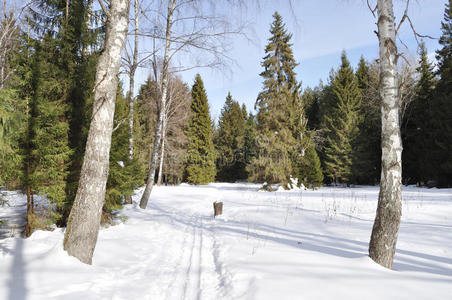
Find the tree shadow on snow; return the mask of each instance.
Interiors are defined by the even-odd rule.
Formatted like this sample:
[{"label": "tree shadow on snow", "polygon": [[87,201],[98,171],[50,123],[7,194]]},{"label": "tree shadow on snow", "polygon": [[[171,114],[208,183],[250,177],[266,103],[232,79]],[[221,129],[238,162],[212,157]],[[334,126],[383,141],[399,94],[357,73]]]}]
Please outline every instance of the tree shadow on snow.
[{"label": "tree shadow on snow", "polygon": [[25,300],[27,297],[26,281],[25,274],[23,256],[23,244],[24,240],[21,238],[16,238],[16,242],[15,246],[13,262],[10,269],[11,275],[9,283],[8,282],[9,289],[8,300]]},{"label": "tree shadow on snow", "polygon": [[[365,242],[334,236],[294,230],[258,223],[253,223],[251,229],[248,223],[229,220],[216,219],[216,222],[210,227],[203,227],[203,229],[218,232],[228,233],[248,239],[258,239],[264,241],[269,241],[287,246],[334,256],[352,259],[368,256],[368,242]],[[397,248],[393,268],[394,271],[406,271],[427,273],[452,277],[452,258],[439,256],[408,250]],[[163,215],[167,215],[172,221],[186,226],[195,227],[202,227],[196,220],[200,220],[205,223],[213,220],[213,216],[191,215],[187,214],[183,215],[172,211],[168,211],[154,203],[147,207],[157,211]],[[442,279],[433,279],[431,280],[442,281]]]}]

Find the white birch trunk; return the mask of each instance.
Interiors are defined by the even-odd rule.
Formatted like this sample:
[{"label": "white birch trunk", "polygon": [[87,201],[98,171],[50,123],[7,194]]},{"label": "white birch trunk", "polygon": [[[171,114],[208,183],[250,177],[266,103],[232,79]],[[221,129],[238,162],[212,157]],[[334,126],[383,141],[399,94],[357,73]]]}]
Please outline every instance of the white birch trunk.
[{"label": "white birch trunk", "polygon": [[[136,70],[138,66],[138,41],[139,19],[139,7],[138,0],[134,0],[134,14],[135,18],[134,39],[134,48],[133,52],[132,63],[129,74],[129,92],[128,96],[129,104],[129,128],[128,151],[128,157],[129,161],[132,161],[134,156],[133,140],[134,118],[134,88],[135,76]],[[125,204],[132,204],[132,196],[129,195],[125,197]]]},{"label": "white birch trunk", "polygon": [[133,137],[134,115],[134,85],[135,73],[137,68],[138,60],[138,42],[139,20],[139,13],[138,0],[134,0],[135,27],[134,32],[135,33],[134,38],[134,47],[132,64],[130,72],[129,89],[129,145],[128,149],[129,153],[129,160],[132,160],[134,155],[133,152]]},{"label": "white birch trunk", "polygon": [[165,150],[165,146],[166,128],[166,121],[167,117],[165,115],[163,123],[162,137],[160,159],[159,169],[158,174],[157,185],[161,185],[162,183],[163,176],[162,171],[163,173],[163,167]]},{"label": "white birch trunk", "polygon": [[145,209],[149,200],[154,183],[155,175],[159,153],[159,148],[162,136],[163,122],[166,110],[166,101],[168,90],[168,66],[170,57],[169,53],[171,44],[171,33],[173,22],[173,16],[176,0],[168,0],[168,8],[166,29],[165,38],[165,47],[161,77],[162,82],[161,87],[161,106],[157,123],[155,139],[152,152],[149,168],[148,178],[145,190],[140,201],[140,208]]},{"label": "white birch trunk", "polygon": [[106,34],[103,51],[100,55],[96,71],[93,111],[77,193],[68,221],[64,242],[64,248],[68,254],[77,258],[84,263],[91,264],[94,250],[96,245],[102,210],[104,203],[109,166],[109,157],[118,78],[117,77],[128,28],[129,14],[129,0],[111,0],[106,25]]},{"label": "white birch trunk", "polygon": [[399,99],[396,72],[397,57],[396,36],[392,0],[378,0],[377,6],[378,14],[378,30],[380,53],[380,65],[381,77],[380,94],[382,102],[381,110],[382,114],[382,168],[380,184],[380,190],[376,215],[369,246],[369,254],[372,259],[379,264],[387,268],[392,268],[393,258],[394,258],[401,215],[401,177],[402,173],[401,160],[402,145],[400,132],[399,119]]}]

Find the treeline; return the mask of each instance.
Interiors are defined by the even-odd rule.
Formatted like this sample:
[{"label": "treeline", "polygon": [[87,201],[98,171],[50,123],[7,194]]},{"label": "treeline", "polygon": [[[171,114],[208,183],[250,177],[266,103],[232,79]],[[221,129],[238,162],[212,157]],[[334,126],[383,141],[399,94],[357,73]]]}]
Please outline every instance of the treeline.
[{"label": "treeline", "polygon": [[[328,82],[303,91],[295,73],[296,66],[291,41],[292,35],[287,31],[280,15],[275,13],[262,64],[262,89],[257,98],[254,116],[228,94],[218,122],[214,124],[210,116],[207,97],[201,77],[197,75],[191,87],[175,75],[169,75],[166,104],[161,106],[160,82],[152,76],[142,85],[136,98],[133,119],[133,159],[129,154],[129,103],[120,84],[117,89],[106,198],[103,209],[105,222],[129,199],[135,189],[145,184],[160,111],[164,110],[156,183],[177,184],[183,182],[204,184],[215,181],[247,181],[265,183],[263,187],[271,191],[277,184],[288,188],[297,183],[313,188],[324,184],[379,184],[381,169],[380,76],[378,62],[368,62],[362,57],[355,70],[343,52],[339,69],[332,70]],[[76,194],[91,117],[96,66],[105,36],[105,29],[102,24],[103,12],[93,10],[90,0],[72,1],[44,0],[30,8],[26,25],[21,27],[12,14],[2,19],[0,30],[14,36],[2,45],[8,54],[1,56],[0,101],[0,184],[10,188],[22,188],[27,195],[29,208],[28,213],[27,236],[35,228],[55,224],[65,226]],[[441,49],[437,51],[438,68],[429,63],[425,46],[420,46],[417,69],[405,65],[398,73],[403,145],[403,176],[405,183],[441,187],[452,186],[452,51],[452,11],[447,4],[442,25]],[[45,195],[51,205],[44,211],[35,209],[33,198],[36,194]]]},{"label": "treeline", "polygon": [[[270,31],[271,35],[262,64],[264,71],[260,74],[263,79],[263,88],[257,99],[256,105],[257,115],[246,118],[245,107],[240,114],[240,106],[228,95],[219,121],[216,142],[219,158],[217,162],[218,175],[217,180],[226,181],[247,180],[257,182],[266,182],[268,187],[276,183],[290,185],[290,177],[297,178],[299,183],[309,186],[318,186],[322,184],[379,184],[381,169],[381,97],[379,93],[380,73],[378,62],[368,62],[362,57],[355,69],[351,65],[344,50],[341,56],[340,67],[332,70],[327,83],[302,91],[295,78],[294,68],[298,65],[294,60],[290,42],[291,36],[285,29],[280,16],[276,12]],[[417,63],[402,64],[397,74],[399,91],[399,103],[401,111],[399,118],[402,131],[403,153],[403,180],[405,184],[442,187],[452,186],[452,121],[451,48],[452,38],[451,9],[446,6],[440,42],[443,48],[437,51],[438,68],[428,61],[427,50],[422,42],[419,47],[419,57]]]}]

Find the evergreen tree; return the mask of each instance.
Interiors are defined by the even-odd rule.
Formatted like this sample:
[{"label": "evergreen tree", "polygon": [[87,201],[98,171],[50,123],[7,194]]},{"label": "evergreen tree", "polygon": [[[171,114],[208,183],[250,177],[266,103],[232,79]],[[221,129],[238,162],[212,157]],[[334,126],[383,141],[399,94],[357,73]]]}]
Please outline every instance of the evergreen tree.
[{"label": "evergreen tree", "polygon": [[305,156],[304,159],[300,161],[298,168],[298,172],[297,176],[300,184],[304,184],[306,187],[313,188],[322,186],[324,176],[322,172],[321,163],[313,142],[306,146]]},{"label": "evergreen tree", "polygon": [[[60,137],[65,139],[64,144],[70,148],[69,155],[64,161],[64,168],[70,172],[65,171],[64,182],[65,198],[59,195],[58,214],[58,225],[65,226],[78,183],[80,167],[86,139],[89,101],[93,88],[95,69],[97,60],[96,45],[99,41],[98,34],[103,28],[90,28],[94,14],[91,10],[92,1],[88,0],[76,1],[54,0],[43,0],[29,7],[31,28],[35,31],[36,40],[29,39],[35,49],[35,56],[38,51],[45,51],[44,55],[33,64],[42,65],[43,70],[34,71],[34,80],[38,82],[33,91],[33,99],[40,102],[33,104],[30,100],[30,118],[39,118],[39,115],[33,116],[32,111],[38,112],[40,108],[46,100],[49,104],[58,99],[60,106],[51,113],[56,114],[60,113],[59,121],[66,124],[61,127]],[[26,146],[34,151],[27,151],[26,178],[36,177],[32,172],[38,172],[41,162],[30,156],[33,152],[40,153],[39,144],[33,143],[33,139],[38,137],[32,128],[41,121],[29,119],[30,129]],[[54,84],[43,91],[39,91],[42,83]],[[32,160],[37,168],[31,167]],[[33,109],[32,105],[36,105],[36,109]]]},{"label": "evergreen tree", "polygon": [[332,88],[335,97],[335,101],[334,105],[331,109],[331,114],[325,116],[325,126],[327,136],[325,150],[325,160],[324,162],[326,175],[335,183],[340,182],[350,184],[352,177],[352,167],[354,151],[353,151],[357,136],[359,132],[361,101],[361,95],[356,78],[344,51],[341,57],[342,63],[332,83]]},{"label": "evergreen tree", "polygon": [[30,187],[32,191],[45,195],[53,205],[50,209],[50,223],[57,221],[62,217],[60,212],[65,203],[65,196],[66,180],[68,173],[69,160],[71,153],[68,143],[68,137],[69,125],[66,118],[68,106],[64,98],[64,90],[59,81],[61,69],[55,67],[51,60],[56,56],[54,42],[51,36],[46,35],[42,42],[37,42],[34,55],[32,82],[32,98],[30,99],[29,142],[30,149],[27,155]]},{"label": "evergreen tree", "polygon": [[206,184],[214,181],[216,173],[215,162],[216,155],[213,140],[213,129],[211,125],[211,121],[207,97],[201,77],[198,73],[195,78],[195,82],[192,88],[192,100],[191,109],[192,115],[187,128],[186,133],[188,140],[188,144],[186,168],[186,178],[189,183],[196,184]]},{"label": "evergreen tree", "polygon": [[250,112],[246,119],[244,137],[244,144],[243,153],[244,157],[245,167],[246,178],[251,179],[248,171],[249,167],[248,167],[253,160],[256,156],[257,152],[256,145],[257,134],[258,134],[257,130],[256,117],[252,114]]},{"label": "evergreen tree", "polygon": [[320,129],[320,111],[321,89],[318,87],[312,89],[308,87],[304,91],[302,97],[304,103],[306,107],[306,116],[308,121],[307,124],[307,128],[310,130],[316,130]]},{"label": "evergreen tree", "polygon": [[434,178],[440,187],[452,186],[452,143],[450,142],[452,139],[452,50],[452,0],[449,0],[446,4],[444,15],[444,19],[441,24],[442,32],[439,42],[442,48],[437,51],[438,71],[439,79],[436,90],[435,96],[432,102],[432,140],[430,152],[432,158],[431,163],[432,170],[434,171]]},{"label": "evergreen tree", "polygon": [[128,128],[127,123],[123,121],[128,119],[128,101],[123,97],[121,86],[118,89],[115,106],[114,129],[112,136],[112,141],[110,153],[110,164],[104,208],[104,221],[107,221],[113,215],[113,210],[121,208],[125,196],[131,196],[134,190],[144,183],[145,171],[142,164],[135,158],[131,162],[128,158]]},{"label": "evergreen tree", "polygon": [[6,50],[0,59],[0,67],[3,71],[3,76],[0,80],[0,171],[0,186],[5,186],[8,188],[20,188],[22,183],[21,168],[23,156],[21,154],[21,142],[26,129],[26,103],[21,97],[29,91],[29,82],[26,78],[26,74],[29,76],[31,72],[29,66],[22,63],[26,58],[25,54],[27,50],[25,41],[21,38],[20,31],[13,16],[0,16],[0,32],[4,37],[10,33],[11,37],[8,42],[3,39],[2,47]]},{"label": "evergreen tree", "polygon": [[362,97],[362,103],[360,113],[362,122],[359,125],[359,134],[355,146],[355,153],[352,166],[353,181],[358,184],[374,184],[379,181],[381,169],[381,121],[380,102],[375,100],[373,96],[372,89],[376,89],[378,85],[378,78],[372,78],[370,72],[370,67],[362,56],[355,74],[360,92]]},{"label": "evergreen tree", "polygon": [[431,127],[433,116],[430,107],[436,82],[433,70],[433,65],[428,62],[427,51],[424,44],[422,43],[419,50],[419,67],[416,69],[420,76],[416,88],[416,97],[409,105],[405,114],[405,127],[402,133],[404,148],[402,153],[403,173],[403,178],[406,183],[415,184],[425,183],[433,175],[430,166],[430,162],[435,159],[429,155],[432,142],[432,132],[437,129]]},{"label": "evergreen tree", "polygon": [[218,155],[217,160],[217,180],[221,181],[234,182],[237,180],[246,178],[243,151],[245,140],[245,136],[246,108],[241,109],[239,103],[233,100],[231,94],[228,93],[225,104],[221,112],[218,124],[219,127],[217,133],[215,144]]},{"label": "evergreen tree", "polygon": [[296,176],[298,167],[304,158],[309,136],[306,132],[306,119],[304,115],[304,106],[300,92],[300,84],[296,81],[294,69],[297,65],[293,56],[290,42],[292,35],[288,33],[284,27],[281,16],[276,12],[273,16],[274,20],[270,29],[271,36],[265,50],[266,55],[263,59],[262,66],[265,70],[260,74],[263,79],[263,90],[259,93],[256,104],[258,110],[257,119],[258,135],[256,139],[256,146],[257,154],[246,168],[250,175],[250,180],[254,181],[267,182],[266,188],[271,188],[271,184],[280,183],[286,186],[291,175]]}]

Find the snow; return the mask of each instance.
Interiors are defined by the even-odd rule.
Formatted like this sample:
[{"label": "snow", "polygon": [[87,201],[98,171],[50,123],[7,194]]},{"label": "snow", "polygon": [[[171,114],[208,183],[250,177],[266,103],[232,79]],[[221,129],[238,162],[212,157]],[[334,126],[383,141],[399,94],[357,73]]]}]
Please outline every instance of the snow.
[{"label": "snow", "polygon": [[[156,186],[146,211],[136,207],[143,190],[138,190],[133,198],[134,204],[126,206],[121,212],[124,223],[101,230],[91,266],[83,264],[62,250],[64,231],[58,228],[52,232],[37,231],[28,239],[13,237],[0,240],[0,299],[261,299],[451,299],[452,285],[452,189],[427,189],[412,187],[403,187],[403,214],[393,271],[386,269],[373,262],[366,254],[376,208],[378,193],[378,187],[333,188],[326,187],[315,190],[294,189],[289,191],[258,192],[260,185],[215,183],[205,186],[180,185],[176,187]],[[11,207],[0,208],[0,218],[8,214],[24,212],[25,196],[9,191],[5,197],[11,201]],[[213,201],[224,202],[223,215],[213,218]]]}]

